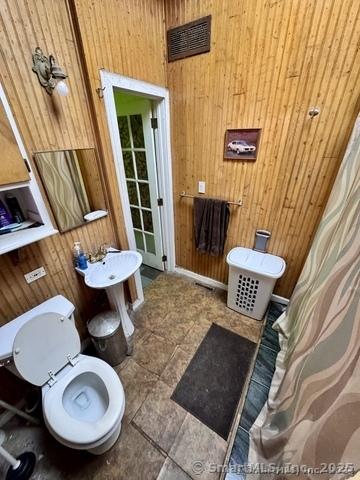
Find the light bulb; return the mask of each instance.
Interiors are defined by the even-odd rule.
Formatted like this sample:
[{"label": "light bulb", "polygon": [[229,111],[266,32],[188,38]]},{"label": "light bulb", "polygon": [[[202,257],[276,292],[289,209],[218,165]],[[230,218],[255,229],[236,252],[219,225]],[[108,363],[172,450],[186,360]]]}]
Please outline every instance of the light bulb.
[{"label": "light bulb", "polygon": [[68,95],[69,91],[69,89],[67,85],[64,81],[59,81],[56,86],[55,89],[59,95],[64,97]]}]

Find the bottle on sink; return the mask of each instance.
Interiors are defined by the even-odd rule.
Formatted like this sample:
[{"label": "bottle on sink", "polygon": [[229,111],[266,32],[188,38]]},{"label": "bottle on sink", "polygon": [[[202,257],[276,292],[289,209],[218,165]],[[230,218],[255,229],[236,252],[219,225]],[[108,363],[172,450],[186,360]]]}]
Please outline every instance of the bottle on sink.
[{"label": "bottle on sink", "polygon": [[73,252],[73,260],[74,266],[84,270],[88,268],[86,255],[85,254],[81,247],[81,243],[79,241],[74,243]]}]

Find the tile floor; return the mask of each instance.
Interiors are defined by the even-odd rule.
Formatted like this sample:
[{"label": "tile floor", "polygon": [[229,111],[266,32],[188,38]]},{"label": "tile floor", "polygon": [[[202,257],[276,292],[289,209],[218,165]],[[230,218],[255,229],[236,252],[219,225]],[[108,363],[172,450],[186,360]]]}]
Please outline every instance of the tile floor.
[{"label": "tile floor", "polygon": [[[226,293],[221,291],[210,291],[177,274],[161,274],[145,288],[145,304],[132,316],[136,326],[134,355],[128,358],[116,369],[124,386],[126,397],[126,408],[120,438],[113,448],[104,455],[97,457],[87,453],[71,450],[57,443],[44,427],[28,427],[20,420],[7,425],[8,437],[4,445],[15,455],[27,449],[34,451],[39,459],[32,480],[84,479],[168,480],[211,479],[219,478],[219,474],[210,472],[206,465],[210,463],[222,464],[228,447],[227,442],[171,400],[170,396],[203,338],[213,322],[231,330],[255,342],[259,341],[262,323],[237,314],[226,307]],[[0,462],[0,477],[5,470],[4,464]]]}]

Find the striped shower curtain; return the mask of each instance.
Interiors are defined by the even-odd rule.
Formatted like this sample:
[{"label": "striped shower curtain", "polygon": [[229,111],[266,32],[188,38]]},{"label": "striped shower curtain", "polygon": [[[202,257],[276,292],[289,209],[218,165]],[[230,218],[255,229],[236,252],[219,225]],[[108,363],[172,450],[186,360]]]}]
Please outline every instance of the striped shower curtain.
[{"label": "striped shower curtain", "polygon": [[[249,464],[261,463],[286,466],[285,470],[278,470],[282,478],[297,478],[289,474],[290,468],[295,472],[300,465],[303,471],[299,478],[348,478],[353,464],[356,471],[360,466],[360,221],[360,117],[358,117],[346,152],[325,211],[306,262],[286,312],[278,320],[275,325],[280,333],[281,350],[279,354],[268,400],[250,432]],[[321,467],[322,475],[311,471],[312,467]],[[260,478],[280,478],[270,473]],[[253,479],[259,475],[248,475]]]}]

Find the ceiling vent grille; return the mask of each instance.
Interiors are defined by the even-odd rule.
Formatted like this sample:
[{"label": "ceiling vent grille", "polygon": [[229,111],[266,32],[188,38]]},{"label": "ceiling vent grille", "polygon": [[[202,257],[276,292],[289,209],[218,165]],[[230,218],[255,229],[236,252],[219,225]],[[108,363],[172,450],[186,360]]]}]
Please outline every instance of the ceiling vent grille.
[{"label": "ceiling vent grille", "polygon": [[169,62],[210,51],[211,18],[211,15],[210,15],[188,23],[168,30],[167,33],[168,59]]}]

